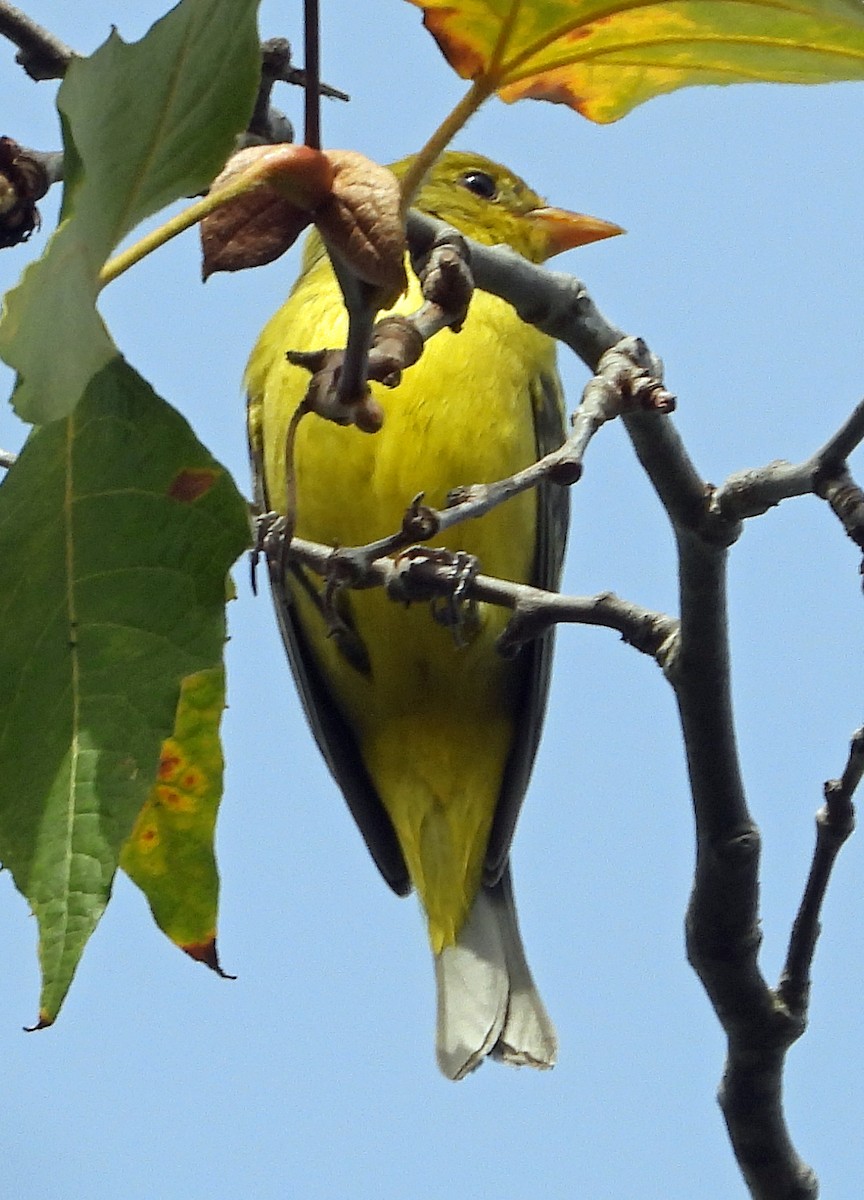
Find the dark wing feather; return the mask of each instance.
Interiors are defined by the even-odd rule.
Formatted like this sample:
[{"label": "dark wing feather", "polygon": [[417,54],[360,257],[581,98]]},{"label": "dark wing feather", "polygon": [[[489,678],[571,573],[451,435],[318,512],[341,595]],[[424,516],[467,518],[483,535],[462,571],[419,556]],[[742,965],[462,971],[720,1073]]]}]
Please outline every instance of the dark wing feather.
[{"label": "dark wing feather", "polygon": [[[522,677],[517,707],[514,741],[508,759],[488,845],[484,869],[484,884],[496,884],[505,868],[522,800],[528,785],[542,730],[550,679],[554,645],[554,629],[523,647],[518,659]],[[537,489],[537,540],[532,584],[545,589],[558,590],[560,583],[569,523],[569,490],[563,486],[545,483]],[[538,458],[562,445],[566,435],[560,381],[555,373],[539,377],[533,399],[535,413]]]},{"label": "dark wing feather", "polygon": [[[271,591],[280,631],[307,720],[320,750],[345,799],[372,857],[385,880],[398,895],[406,895],[411,889],[410,878],[391,822],[364,765],[353,735],[331,698],[302,630],[286,579],[271,580]],[[270,508],[260,450],[250,438],[250,454],[257,501],[264,512]]]}]

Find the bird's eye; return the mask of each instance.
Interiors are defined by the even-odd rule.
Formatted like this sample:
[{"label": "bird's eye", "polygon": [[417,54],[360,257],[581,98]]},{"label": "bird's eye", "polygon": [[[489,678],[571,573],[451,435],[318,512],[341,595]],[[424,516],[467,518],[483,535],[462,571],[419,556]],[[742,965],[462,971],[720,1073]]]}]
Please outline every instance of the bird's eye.
[{"label": "bird's eye", "polygon": [[488,200],[494,200],[497,195],[497,187],[494,179],[487,173],[477,170],[472,170],[465,173],[461,178],[460,182],[470,191],[476,195]]}]

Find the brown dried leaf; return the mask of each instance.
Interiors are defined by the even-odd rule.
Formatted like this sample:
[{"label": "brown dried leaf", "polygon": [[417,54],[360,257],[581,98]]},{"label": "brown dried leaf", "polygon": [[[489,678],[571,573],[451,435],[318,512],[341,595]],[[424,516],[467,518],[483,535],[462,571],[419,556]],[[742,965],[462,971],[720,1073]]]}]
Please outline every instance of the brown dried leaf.
[{"label": "brown dried leaf", "polygon": [[203,258],[202,275],[205,280],[215,271],[233,271],[269,263],[286,251],[311,221],[311,214],[329,195],[334,172],[326,157],[309,146],[282,145],[249,147],[234,154],[212,185],[211,192],[246,180],[249,188],[236,198],[228,201],[200,222]]},{"label": "brown dried leaf", "polygon": [[310,215],[293,205],[271,187],[263,187],[223,206],[201,220],[202,276],[204,280],[217,271],[233,271],[263,265],[276,259],[288,249],[311,220]]},{"label": "brown dried leaf", "polygon": [[386,293],[382,306],[389,307],[407,287],[404,263],[406,248],[405,229],[399,213],[400,192],[398,182],[390,170],[356,152],[333,150],[325,153],[335,171],[330,196],[315,213],[315,222],[329,249],[336,254],[365,282],[381,288]]}]

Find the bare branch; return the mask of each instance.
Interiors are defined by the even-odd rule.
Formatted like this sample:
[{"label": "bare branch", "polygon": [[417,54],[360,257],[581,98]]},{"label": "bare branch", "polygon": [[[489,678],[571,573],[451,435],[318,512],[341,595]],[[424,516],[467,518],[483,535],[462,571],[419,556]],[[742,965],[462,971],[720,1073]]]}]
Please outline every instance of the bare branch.
[{"label": "bare branch", "polygon": [[258,94],[245,137],[241,139],[242,145],[262,143],[275,144],[282,142],[292,142],[294,138],[294,128],[290,121],[278,110],[271,106],[270,100],[273,87],[277,81],[284,78],[286,72],[291,71],[291,46],[287,39],[275,38],[262,43],[262,67]]},{"label": "bare branch", "polygon": [[803,1024],[782,1005],[761,974],[757,961],[761,940],[758,909],[759,833],[748,811],[737,752],[731,694],[726,597],[726,563],[729,546],[738,535],[740,524],[708,506],[710,491],[698,475],[670,422],[640,412],[623,418],[637,453],[670,517],[678,545],[681,616],[680,643],[669,677],[675,690],[682,725],[696,823],[697,845],[695,876],[686,922],[688,958],[703,984],[728,1038],[727,1059],[719,1096],[733,1150],[755,1200],[786,1200],[816,1196],[816,1176],[795,1152],[786,1128],[782,1105],[782,1076],[786,1051],[803,1030]]},{"label": "bare branch", "polygon": [[725,593],[726,549],[679,529],[681,592],[681,643],[672,678],[681,715],[697,826],[697,856],[694,884],[686,920],[688,958],[700,978],[728,1038],[727,1060],[718,1097],[741,1171],[755,1200],[787,1200],[791,1197],[816,1197],[816,1179],[809,1167],[800,1160],[788,1136],[782,1109],[782,1076],[786,1051],[804,1027],[777,999],[760,972],[757,959],[761,941],[758,907],[759,833],[748,812],[736,750],[729,681]]},{"label": "bare branch", "polygon": [[[657,660],[665,670],[675,655],[678,624],[674,619],[606,593],[588,597],[568,596],[478,573],[471,576],[463,588],[467,599],[489,603],[513,610],[515,616],[500,640],[502,652],[513,653],[526,641],[543,634],[552,624],[567,623],[592,625],[616,630],[629,645]],[[394,600],[404,603],[450,598],[454,588],[454,571],[446,555],[431,550],[395,558],[370,556],[347,549],[335,549],[294,537],[287,552],[290,561],[301,563],[325,579],[335,579],[338,585],[356,588],[383,587]],[[275,554],[282,554],[278,543]]]},{"label": "bare branch", "polygon": [[580,404],[572,418],[572,432],[563,445],[511,477],[489,484],[471,485],[451,494],[449,508],[437,514],[439,532],[462,521],[479,517],[506,500],[546,480],[563,485],[575,484],[582,475],[584,455],[593,436],[608,421],[626,413],[641,409],[666,414],[674,407],[674,398],[643,365],[644,344],[638,339],[625,338],[601,357],[596,373],[585,387]]},{"label": "bare branch", "polygon": [[[245,135],[239,139],[238,148],[254,144],[274,144],[294,141],[294,127],[288,118],[270,103],[272,90],[276,82],[284,82],[306,88],[307,72],[292,65],[292,50],[290,42],[284,38],[272,38],[261,43],[262,65],[261,82],[252,117]],[[347,93],[319,81],[319,92],[321,96],[346,101],[350,99]]]},{"label": "bare branch", "polygon": [[75,51],[35,22],[15,6],[0,0],[0,34],[20,47],[15,59],[33,80],[62,79],[69,64],[75,56]]},{"label": "bare branch", "polygon": [[731,694],[726,597],[726,562],[729,548],[741,531],[735,508],[712,502],[711,490],[695,470],[671,422],[640,411],[623,417],[634,447],[668,514],[678,545],[681,618],[678,650],[668,672],[679,707],[696,823],[697,847],[694,883],[686,919],[688,958],[702,982],[728,1038],[727,1058],[718,1098],[740,1169],[755,1200],[803,1200],[817,1196],[818,1186],[814,1173],[798,1156],[787,1132],[782,1103],[782,1079],[787,1049],[803,1033],[804,1023],[766,983],[757,963],[761,939],[758,907],[759,833],[748,811],[737,751]]},{"label": "bare branch", "polygon": [[779,460],[760,468],[749,469],[730,475],[719,488],[715,490],[709,501],[712,511],[719,513],[728,519],[743,519],[761,515],[785,499],[813,493],[814,488],[812,460],[796,465]]},{"label": "bare branch", "polygon": [[[776,461],[759,468],[733,473],[713,494],[710,501],[710,510],[730,520],[758,516],[785,499],[808,494],[817,494],[827,499],[829,488],[836,497],[838,489],[828,481],[839,480],[847,458],[864,438],[864,401],[861,401],[826,444],[806,461],[796,465],[783,461]],[[861,524],[860,516],[847,531],[862,546],[855,531]],[[847,488],[852,481],[846,477],[840,485]],[[848,497],[840,506],[849,512]],[[845,524],[845,518],[838,512]]]},{"label": "bare branch", "polygon": [[673,671],[679,644],[679,624],[676,619],[622,599],[611,593],[601,593],[592,597],[579,597],[540,592],[535,588],[519,597],[513,617],[499,639],[498,648],[505,655],[512,655],[527,641],[539,636],[555,624],[564,623],[588,624],[617,630],[626,644],[655,659],[666,674]]},{"label": "bare branch", "polygon": [[17,460],[17,456],[13,453],[0,449],[0,468],[7,470],[11,468]]}]

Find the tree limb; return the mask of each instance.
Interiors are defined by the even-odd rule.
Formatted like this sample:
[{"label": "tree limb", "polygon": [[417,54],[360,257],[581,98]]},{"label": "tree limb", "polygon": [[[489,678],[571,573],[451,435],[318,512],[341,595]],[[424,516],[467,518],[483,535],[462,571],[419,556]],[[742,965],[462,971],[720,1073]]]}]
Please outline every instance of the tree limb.
[{"label": "tree limb", "polygon": [[670,518],[678,545],[681,616],[680,643],[671,678],[679,707],[696,822],[697,847],[694,883],[686,919],[688,958],[700,978],[728,1038],[728,1051],[719,1097],[735,1156],[755,1200],[813,1200],[819,1189],[814,1173],[797,1155],[786,1128],[782,1103],[782,1076],[787,1048],[803,1033],[803,1021],[766,982],[757,964],[761,938],[758,906],[759,832],[749,813],[738,761],[731,694],[726,599],[726,564],[728,549],[741,531],[737,514],[710,502],[710,490],[700,478],[670,423],[639,412],[623,418],[632,442]]}]

